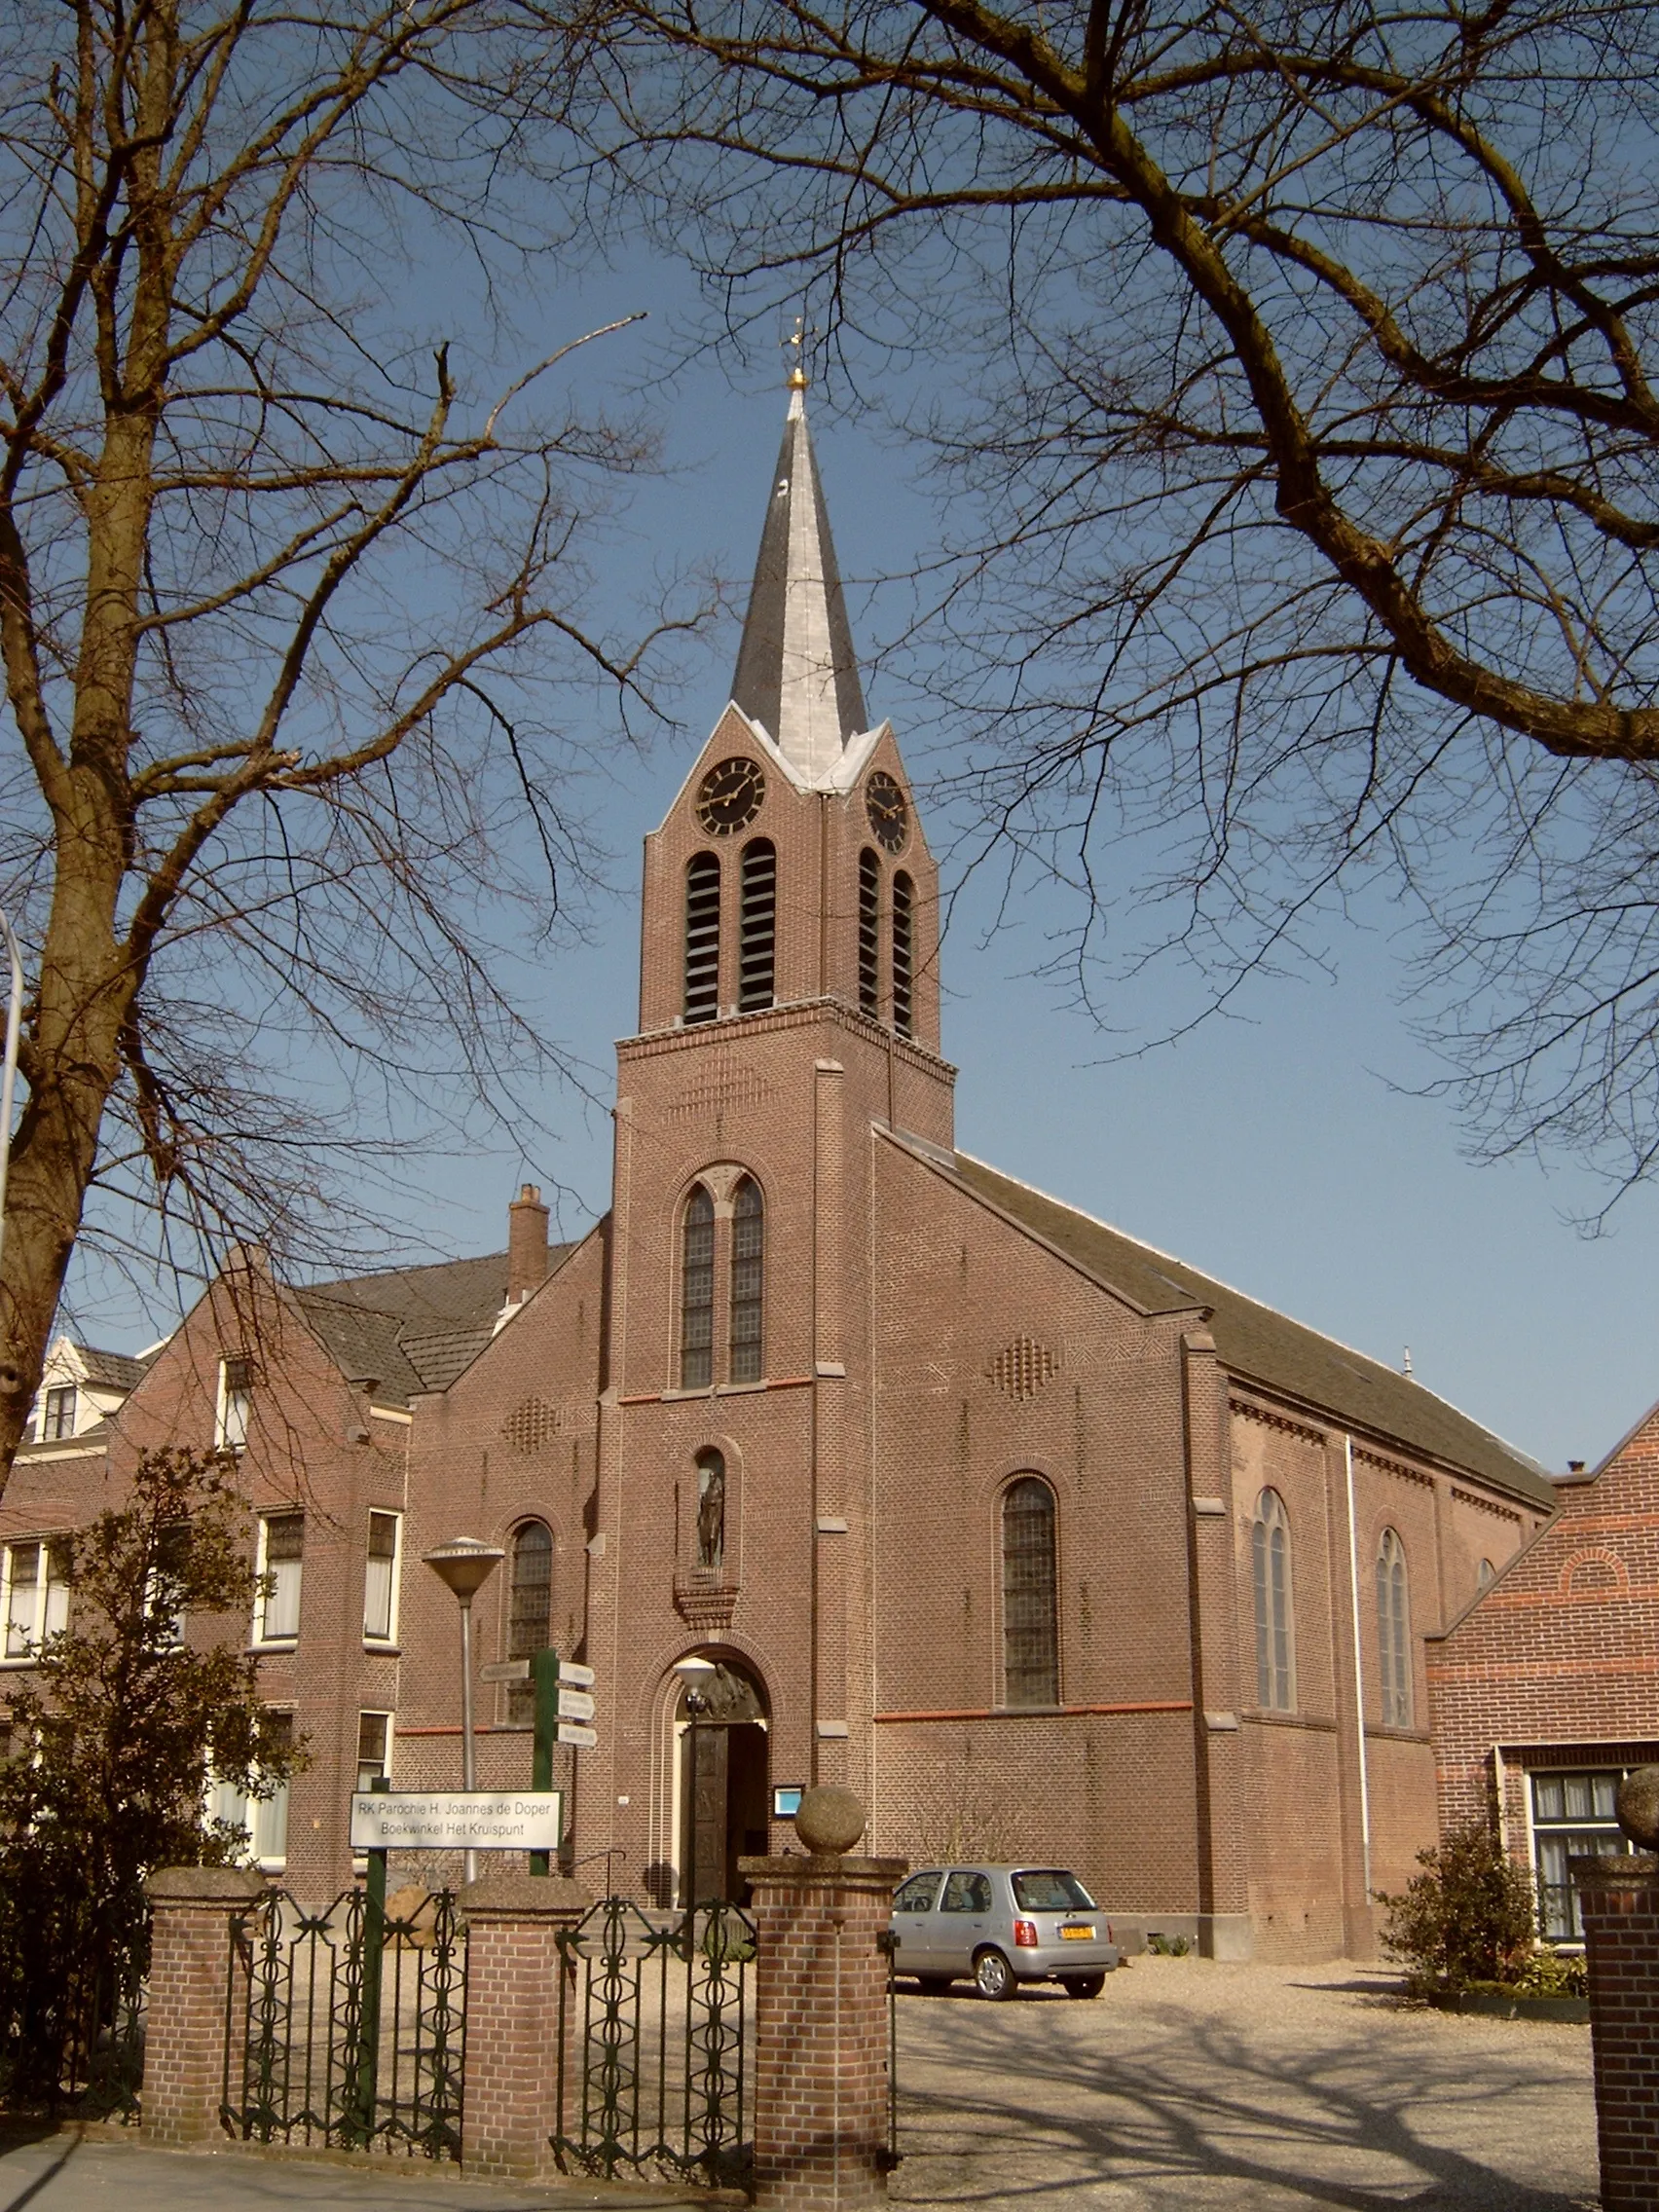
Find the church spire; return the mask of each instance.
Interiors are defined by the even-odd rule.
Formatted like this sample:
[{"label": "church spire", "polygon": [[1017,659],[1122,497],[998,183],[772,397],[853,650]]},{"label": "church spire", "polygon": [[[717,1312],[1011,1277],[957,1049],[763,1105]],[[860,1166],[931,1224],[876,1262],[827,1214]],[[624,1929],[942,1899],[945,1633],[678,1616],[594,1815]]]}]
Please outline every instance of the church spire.
[{"label": "church spire", "polygon": [[866,728],[866,717],[852,639],[805,410],[806,379],[797,366],[792,374],[789,412],[763,529],[732,690],[733,701],[750,719],[761,725],[804,783],[818,786],[832,773],[849,739]]}]

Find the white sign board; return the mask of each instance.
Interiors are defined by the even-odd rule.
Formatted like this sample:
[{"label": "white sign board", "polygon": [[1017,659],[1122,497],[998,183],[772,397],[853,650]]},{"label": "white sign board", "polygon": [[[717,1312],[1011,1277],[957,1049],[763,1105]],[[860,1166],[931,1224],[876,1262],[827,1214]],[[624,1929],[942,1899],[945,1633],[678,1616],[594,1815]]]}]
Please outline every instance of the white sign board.
[{"label": "white sign board", "polygon": [[594,1695],[589,1691],[566,1688],[561,1684],[558,1694],[558,1714],[560,1718],[580,1721],[592,1721],[595,1715],[596,1704]]},{"label": "white sign board", "polygon": [[597,1731],[592,1727],[569,1721],[561,1721],[558,1725],[558,1741],[562,1744],[588,1749],[597,1748],[598,1740]]},{"label": "white sign board", "polygon": [[350,1843],[354,1850],[444,1849],[558,1851],[562,1840],[562,1791],[536,1792],[391,1791],[354,1794],[351,1799]]},{"label": "white sign board", "polygon": [[595,1682],[595,1672],[593,1668],[562,1660],[559,1667],[559,1679],[561,1683],[591,1689]]}]

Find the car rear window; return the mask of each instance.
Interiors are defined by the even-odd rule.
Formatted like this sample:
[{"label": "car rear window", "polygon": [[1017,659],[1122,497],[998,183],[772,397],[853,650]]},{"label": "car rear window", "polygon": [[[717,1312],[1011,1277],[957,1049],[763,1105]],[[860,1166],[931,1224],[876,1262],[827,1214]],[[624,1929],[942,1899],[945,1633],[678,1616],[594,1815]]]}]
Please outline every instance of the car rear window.
[{"label": "car rear window", "polygon": [[1025,1911],[1069,1911],[1075,1909],[1093,1909],[1093,1900],[1074,1874],[1063,1870],[1049,1869],[1014,1872],[1012,1881],[1016,1906]]}]

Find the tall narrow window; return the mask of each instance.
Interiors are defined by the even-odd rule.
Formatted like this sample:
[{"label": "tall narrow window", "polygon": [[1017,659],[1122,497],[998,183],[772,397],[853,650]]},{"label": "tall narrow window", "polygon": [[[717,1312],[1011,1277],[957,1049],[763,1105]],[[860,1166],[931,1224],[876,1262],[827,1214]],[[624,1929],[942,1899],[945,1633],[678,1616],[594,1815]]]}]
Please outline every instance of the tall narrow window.
[{"label": "tall narrow window", "polygon": [[701,852],[688,863],[686,888],[683,1019],[687,1025],[717,1019],[719,1009],[720,908],[720,863],[715,855]]},{"label": "tall narrow window", "polygon": [[892,970],[893,1026],[901,1035],[909,1036],[912,1032],[913,981],[913,886],[908,874],[902,871],[894,876],[892,891]]},{"label": "tall narrow window", "polygon": [[368,1543],[365,1574],[363,1634],[366,1641],[387,1642],[394,1638],[400,1524],[401,1517],[394,1512],[371,1511],[369,1515]]},{"label": "tall narrow window", "polygon": [[215,1443],[219,1451],[241,1452],[247,1440],[251,1393],[251,1362],[243,1356],[229,1356],[221,1359]]},{"label": "tall narrow window", "polygon": [[4,1554],[4,1632],[0,1654],[13,1661],[32,1657],[43,1640],[67,1628],[69,1594],[66,1558],[59,1546],[51,1542],[29,1542],[9,1546]]},{"label": "tall narrow window", "polygon": [[361,1793],[370,1790],[376,1782],[389,1779],[389,1760],[392,1715],[384,1712],[360,1712],[359,1718],[356,1789]]},{"label": "tall narrow window", "polygon": [[708,1191],[699,1185],[685,1208],[682,1241],[681,1349],[681,1387],[705,1388],[712,1381],[715,1220],[713,1200]]},{"label": "tall narrow window", "polygon": [[1059,1703],[1055,1523],[1054,1495],[1046,1483],[1033,1476],[1020,1477],[1005,1494],[1002,1525],[1003,1583],[1004,1702],[1011,1708],[1051,1707]]},{"label": "tall narrow window", "polygon": [[261,1523],[260,1570],[262,1586],[257,1618],[257,1638],[264,1642],[293,1642],[299,1635],[304,1547],[304,1515],[296,1513],[269,1516]]},{"label": "tall narrow window", "polygon": [[[509,1602],[506,1657],[529,1660],[551,1644],[552,1619],[553,1534],[546,1525],[538,1520],[524,1522],[511,1538]],[[535,1688],[532,1680],[509,1685],[508,1720],[526,1725],[534,1719]]]},{"label": "tall narrow window", "polygon": [[763,1374],[764,1211],[760,1192],[752,1178],[745,1177],[735,1192],[732,1232],[730,1320],[730,1381],[736,1382],[759,1381]]},{"label": "tall narrow window", "polygon": [[65,1440],[74,1437],[77,1406],[77,1385],[69,1384],[47,1388],[39,1423],[39,1434],[41,1442]]},{"label": "tall narrow window", "polygon": [[[280,1869],[285,1862],[288,1808],[288,1784],[285,1779],[267,1794],[252,1796],[230,1782],[215,1780],[209,1797],[209,1819],[243,1831],[242,1856],[268,1871]],[[285,1746],[292,1740],[293,1714],[276,1712],[267,1714],[267,1723],[277,1742]]]},{"label": "tall narrow window", "polygon": [[697,1520],[696,1542],[698,1567],[708,1570],[724,1568],[726,1516],[726,1473],[723,1454],[712,1447],[698,1453],[695,1463],[697,1472]]},{"label": "tall narrow window", "polygon": [[1376,1572],[1382,1718],[1384,1725],[1405,1728],[1412,1726],[1413,1707],[1407,1567],[1403,1545],[1395,1530],[1384,1530],[1377,1556]]},{"label": "tall narrow window", "polygon": [[752,841],[743,851],[740,875],[739,1011],[770,1009],[774,1002],[776,933],[776,852],[771,840],[760,838]]},{"label": "tall narrow window", "polygon": [[1266,1710],[1289,1712],[1294,1707],[1293,1641],[1289,1533],[1282,1500],[1276,1491],[1265,1489],[1258,1499],[1252,1529],[1252,1553],[1258,1705]]},{"label": "tall narrow window", "polygon": [[859,865],[859,912],[858,935],[859,973],[859,1002],[861,1011],[873,1017],[879,1014],[879,903],[880,864],[874,852],[866,848],[861,853]]}]

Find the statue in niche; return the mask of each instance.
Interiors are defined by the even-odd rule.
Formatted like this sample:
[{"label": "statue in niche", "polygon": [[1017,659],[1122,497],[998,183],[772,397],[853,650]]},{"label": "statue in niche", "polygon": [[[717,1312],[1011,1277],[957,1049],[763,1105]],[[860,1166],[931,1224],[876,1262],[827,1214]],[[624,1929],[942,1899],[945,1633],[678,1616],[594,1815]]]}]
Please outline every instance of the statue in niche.
[{"label": "statue in niche", "polygon": [[712,1450],[700,1455],[698,1461],[697,1544],[699,1568],[720,1569],[724,1562],[725,1512],[725,1473],[723,1456]]}]

